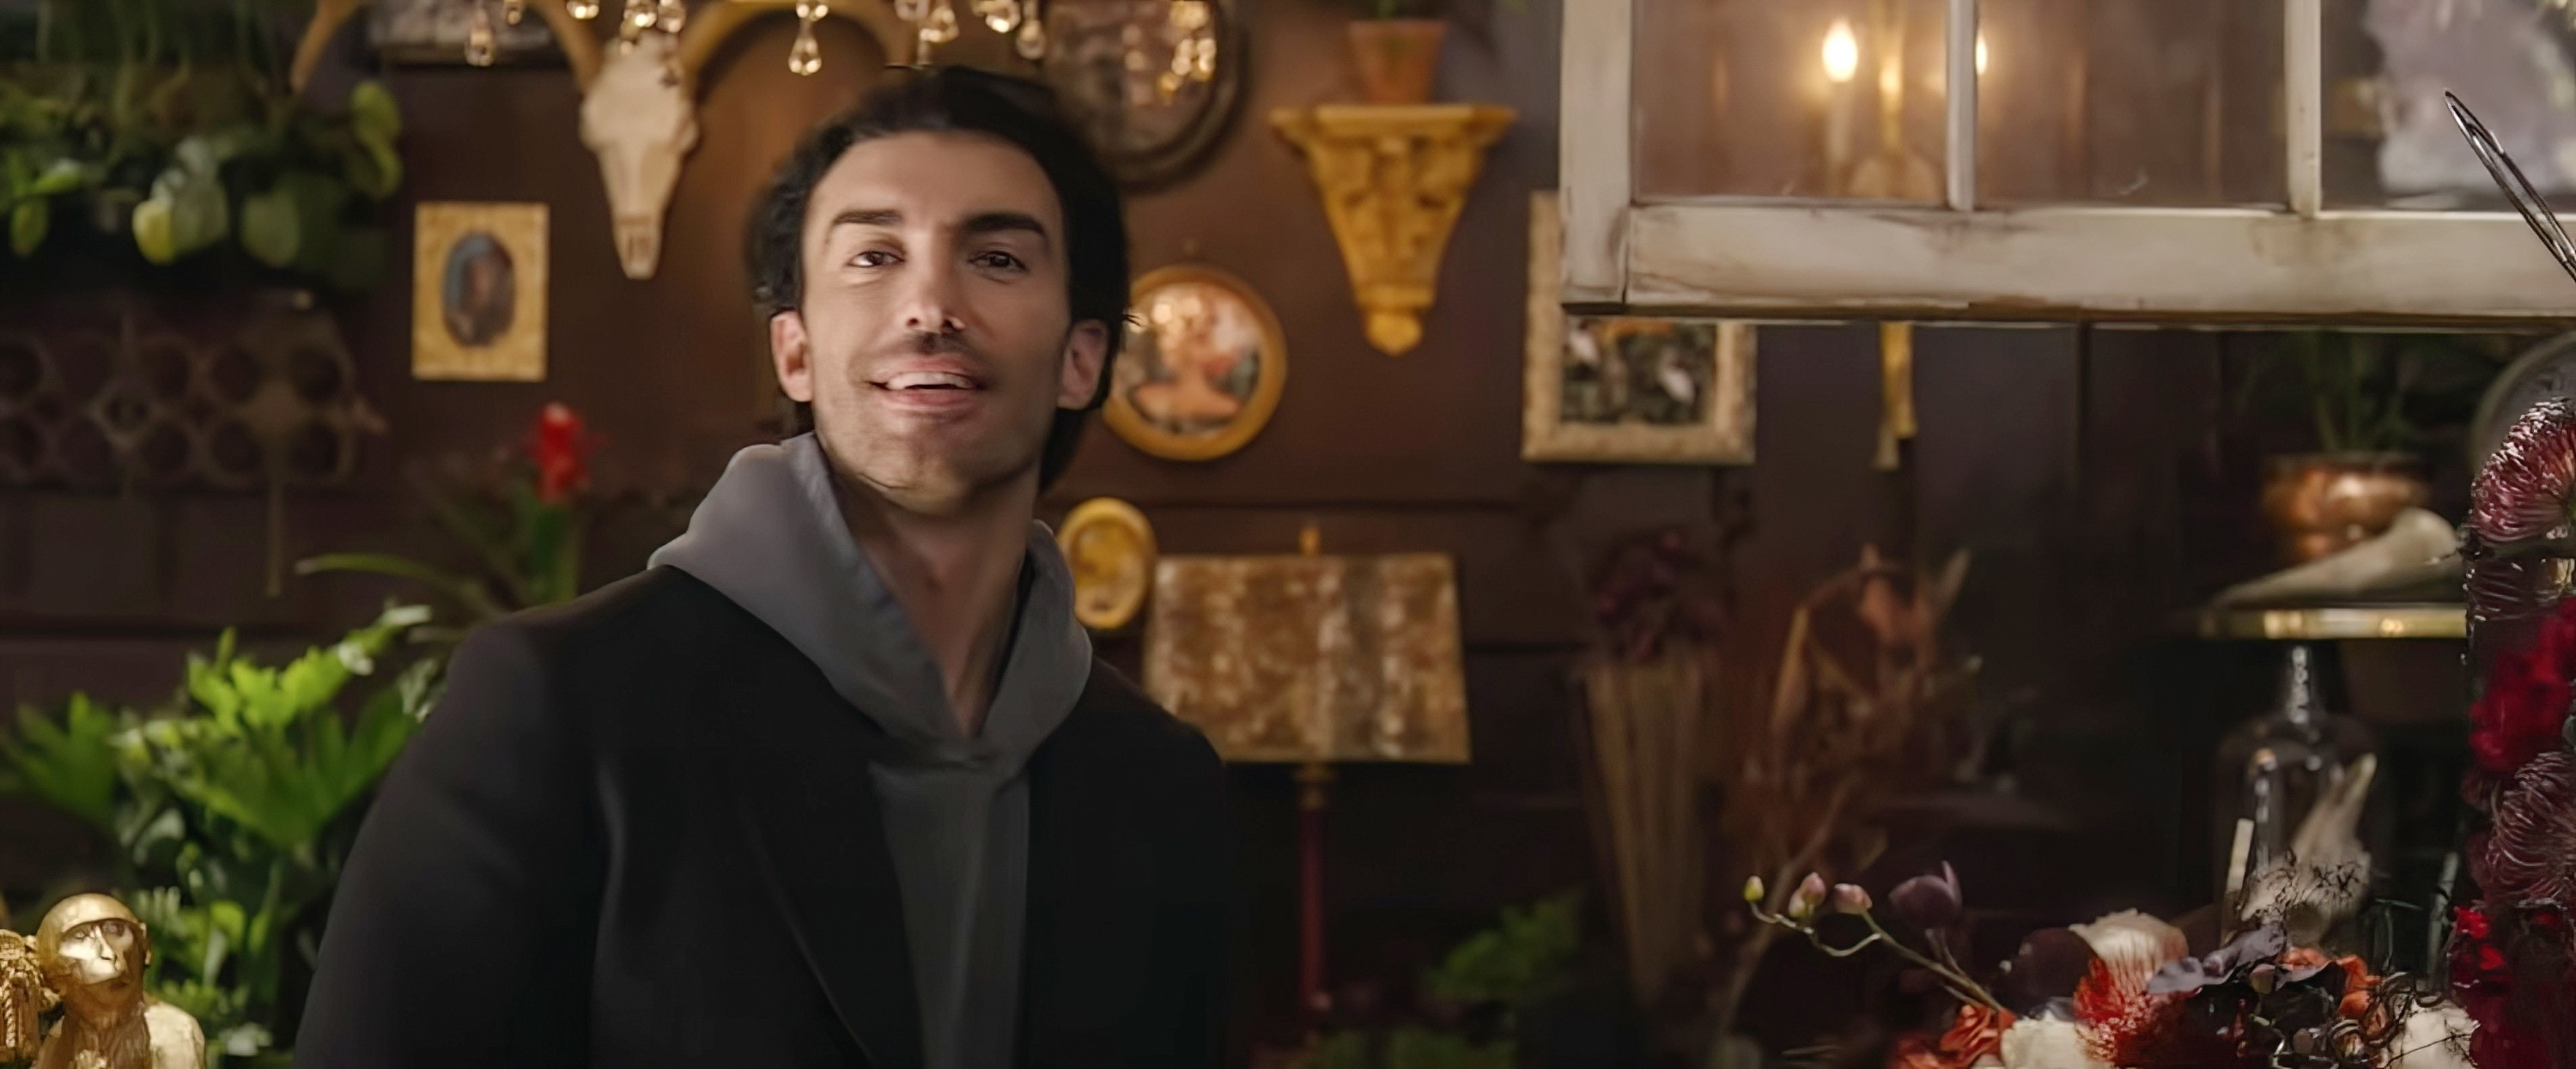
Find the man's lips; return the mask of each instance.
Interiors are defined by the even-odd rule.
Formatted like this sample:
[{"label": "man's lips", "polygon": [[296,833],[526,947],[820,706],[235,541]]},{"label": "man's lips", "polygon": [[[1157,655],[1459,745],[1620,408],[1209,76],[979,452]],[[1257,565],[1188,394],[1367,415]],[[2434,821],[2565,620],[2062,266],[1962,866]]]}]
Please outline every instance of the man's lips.
[{"label": "man's lips", "polygon": [[901,409],[930,412],[950,412],[975,404],[985,389],[985,383],[966,362],[950,360],[918,360],[905,362],[871,378],[870,385],[889,403]]}]

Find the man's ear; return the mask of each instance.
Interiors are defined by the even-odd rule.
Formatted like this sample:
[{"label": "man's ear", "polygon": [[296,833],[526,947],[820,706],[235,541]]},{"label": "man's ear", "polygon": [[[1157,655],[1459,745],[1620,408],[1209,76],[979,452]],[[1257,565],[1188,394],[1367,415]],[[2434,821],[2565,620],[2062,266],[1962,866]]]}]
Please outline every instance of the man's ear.
[{"label": "man's ear", "polygon": [[814,399],[813,375],[810,344],[800,313],[794,310],[785,310],[772,316],[769,323],[773,362],[780,388],[791,401],[810,404]]},{"label": "man's ear", "polygon": [[1067,338],[1060,370],[1059,408],[1078,411],[1089,410],[1100,395],[1101,379],[1108,352],[1109,327],[1100,321],[1087,320],[1075,323]]}]

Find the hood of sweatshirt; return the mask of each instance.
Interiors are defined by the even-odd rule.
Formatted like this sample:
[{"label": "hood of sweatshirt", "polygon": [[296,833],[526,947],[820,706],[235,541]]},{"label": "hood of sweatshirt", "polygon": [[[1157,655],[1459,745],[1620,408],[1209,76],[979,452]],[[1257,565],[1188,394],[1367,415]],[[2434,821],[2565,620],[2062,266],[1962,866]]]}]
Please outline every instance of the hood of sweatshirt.
[{"label": "hood of sweatshirt", "polygon": [[650,565],[675,567],[707,583],[782,635],[819,669],[839,695],[892,739],[892,756],[863,770],[874,781],[902,896],[930,1069],[1007,1064],[1016,1036],[990,1022],[1016,1020],[1028,843],[1027,759],[1071,712],[1089,680],[1094,658],[1087,633],[1074,617],[1072,577],[1048,529],[1032,522],[1022,573],[1018,609],[980,735],[966,737],[949,707],[941,669],[846,525],[828,456],[811,434],[740,451],[695,512],[686,533],[654,554]]}]

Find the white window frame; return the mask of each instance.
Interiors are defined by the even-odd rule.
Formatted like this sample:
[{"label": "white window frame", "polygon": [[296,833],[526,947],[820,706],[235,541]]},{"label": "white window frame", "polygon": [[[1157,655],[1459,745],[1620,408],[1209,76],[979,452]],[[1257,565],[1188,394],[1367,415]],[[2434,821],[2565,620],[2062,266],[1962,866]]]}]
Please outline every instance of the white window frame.
[{"label": "white window frame", "polygon": [[1564,300],[1570,307],[1661,314],[1828,315],[1837,317],[2388,323],[2576,320],[2576,288],[2517,215],[2491,212],[2327,211],[2322,206],[2322,0],[2285,0],[2286,197],[2278,210],[2100,207],[1981,208],[1976,202],[1977,111],[1974,70],[1979,0],[1949,0],[1946,51],[1948,97],[1946,203],[1920,206],[1748,197],[1640,198],[1634,187],[1633,33],[1638,0],[1563,0],[1560,160]]}]

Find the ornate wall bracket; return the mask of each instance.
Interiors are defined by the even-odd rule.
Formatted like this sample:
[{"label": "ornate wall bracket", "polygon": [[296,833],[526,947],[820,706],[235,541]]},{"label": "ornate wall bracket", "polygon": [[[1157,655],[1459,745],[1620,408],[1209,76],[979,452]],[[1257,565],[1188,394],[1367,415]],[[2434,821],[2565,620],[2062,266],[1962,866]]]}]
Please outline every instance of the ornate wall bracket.
[{"label": "ornate wall bracket", "polygon": [[1338,241],[1371,344],[1389,355],[1402,355],[1420,343],[1422,313],[1433,305],[1440,261],[1467,194],[1481,170],[1486,150],[1516,117],[1510,108],[1462,104],[1413,106],[1334,105],[1276,110],[1271,119],[1283,136],[1303,150]]}]

